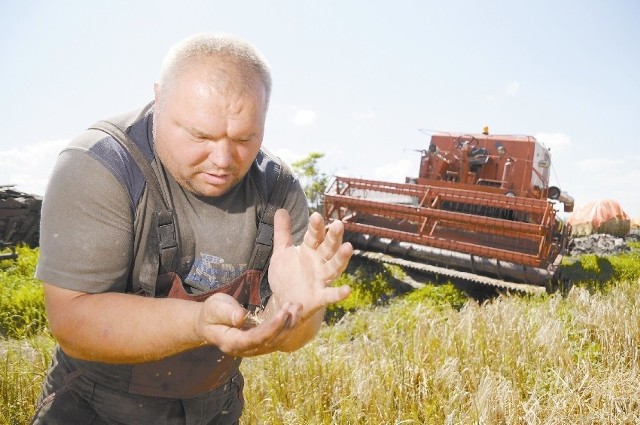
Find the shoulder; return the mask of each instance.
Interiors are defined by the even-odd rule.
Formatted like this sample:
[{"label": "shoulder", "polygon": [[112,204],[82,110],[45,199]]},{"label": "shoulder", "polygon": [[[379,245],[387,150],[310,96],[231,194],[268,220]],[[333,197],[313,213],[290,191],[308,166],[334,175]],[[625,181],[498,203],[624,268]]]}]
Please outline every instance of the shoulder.
[{"label": "shoulder", "polygon": [[[76,137],[63,151],[82,151],[96,161],[112,174],[129,195],[131,206],[134,211],[141,198],[145,187],[145,179],[143,174],[128,151],[110,135],[100,130],[89,128]],[[144,154],[145,159],[151,163],[154,159],[152,144],[152,114],[151,103],[145,107],[112,117],[106,120],[118,126],[131,138]]]}]

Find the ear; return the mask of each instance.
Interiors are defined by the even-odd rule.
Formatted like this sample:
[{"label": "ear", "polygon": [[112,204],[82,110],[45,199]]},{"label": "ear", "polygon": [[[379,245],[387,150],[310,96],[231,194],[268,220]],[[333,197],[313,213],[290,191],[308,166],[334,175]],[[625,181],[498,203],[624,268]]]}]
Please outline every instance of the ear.
[{"label": "ear", "polygon": [[158,83],[154,83],[154,95],[155,103],[157,104],[159,101],[161,89],[160,88],[160,84]]}]

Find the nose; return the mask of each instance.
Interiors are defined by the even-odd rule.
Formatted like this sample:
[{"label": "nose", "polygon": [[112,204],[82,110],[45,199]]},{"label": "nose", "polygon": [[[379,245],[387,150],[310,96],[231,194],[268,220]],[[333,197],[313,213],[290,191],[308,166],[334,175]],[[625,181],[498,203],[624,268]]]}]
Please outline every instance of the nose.
[{"label": "nose", "polygon": [[230,142],[226,140],[219,140],[209,144],[211,145],[211,149],[209,153],[208,158],[216,167],[221,169],[225,169],[229,168],[232,163],[232,154]]}]

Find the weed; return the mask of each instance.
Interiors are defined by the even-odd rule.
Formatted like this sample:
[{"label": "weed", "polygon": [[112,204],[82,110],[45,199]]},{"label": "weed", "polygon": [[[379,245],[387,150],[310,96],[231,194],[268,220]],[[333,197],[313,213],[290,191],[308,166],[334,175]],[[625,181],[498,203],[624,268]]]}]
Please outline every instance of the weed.
[{"label": "weed", "polygon": [[46,328],[47,321],[45,315],[43,289],[41,284],[34,276],[39,251],[22,246],[17,248],[18,256],[17,260],[5,260],[0,262],[0,336],[19,338],[37,334]]}]

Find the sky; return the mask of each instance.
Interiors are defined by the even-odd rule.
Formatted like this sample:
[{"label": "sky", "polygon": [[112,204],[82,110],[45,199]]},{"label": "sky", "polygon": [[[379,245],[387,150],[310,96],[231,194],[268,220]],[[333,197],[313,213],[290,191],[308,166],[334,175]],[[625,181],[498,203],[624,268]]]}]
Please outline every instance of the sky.
[{"label": "sky", "polygon": [[170,46],[193,33],[208,31],[237,35],[250,41],[265,55],[272,68],[274,85],[265,131],[264,146],[290,163],[316,151],[325,155],[317,165],[326,174],[396,181],[417,175],[420,157],[416,150],[427,148],[430,140],[419,129],[479,133],[487,125],[493,134],[524,134],[534,136],[552,151],[552,182],[574,198],[577,208],[601,199],[616,199],[630,217],[640,217],[640,142],[634,140],[640,112],[640,2],[633,0],[408,1],[320,0],[173,1],[158,0],[60,1],[0,0],[0,184],[15,184],[18,190],[42,195],[59,150],[73,137],[98,120],[142,106],[153,99],[153,88],[164,55]]}]

